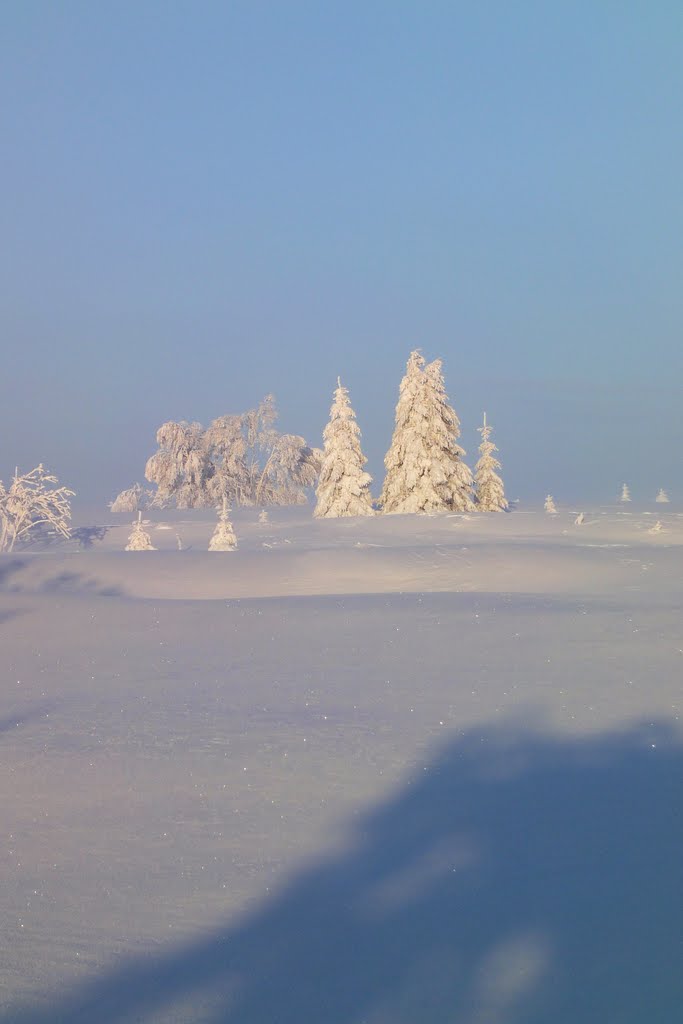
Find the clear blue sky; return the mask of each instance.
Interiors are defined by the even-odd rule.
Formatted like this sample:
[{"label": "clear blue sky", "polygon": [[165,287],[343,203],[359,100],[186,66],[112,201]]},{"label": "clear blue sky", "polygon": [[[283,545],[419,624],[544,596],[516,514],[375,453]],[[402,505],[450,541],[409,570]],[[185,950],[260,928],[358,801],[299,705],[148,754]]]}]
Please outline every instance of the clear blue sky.
[{"label": "clear blue sky", "polygon": [[253,404],[269,390],[277,396],[283,427],[319,444],[337,374],[350,387],[378,491],[400,378],[411,347],[444,359],[446,379],[472,463],[482,409],[495,426],[510,496],[534,501],[549,490],[562,500],[611,498],[628,479],[635,496],[651,497],[660,485],[683,499],[681,459],[683,164],[683,5],[674,1],[404,2],[398,0],[185,2],[5,0],[0,9],[1,286],[0,476],[42,460],[89,500],[105,501],[141,475],[158,425],[166,419],[209,419]]}]

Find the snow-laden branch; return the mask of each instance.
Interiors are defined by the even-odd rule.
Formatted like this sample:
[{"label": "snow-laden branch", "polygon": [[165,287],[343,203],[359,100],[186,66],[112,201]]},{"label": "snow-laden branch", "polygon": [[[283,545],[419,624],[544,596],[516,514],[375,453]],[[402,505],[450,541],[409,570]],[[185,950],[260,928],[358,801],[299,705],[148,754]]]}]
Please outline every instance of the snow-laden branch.
[{"label": "snow-laden branch", "polygon": [[40,464],[29,472],[20,476],[17,468],[11,484],[7,490],[0,480],[0,552],[11,552],[18,541],[25,539],[30,531],[42,526],[49,532],[68,539],[70,535],[71,506],[69,499],[76,493],[65,486],[57,487],[58,479]]}]

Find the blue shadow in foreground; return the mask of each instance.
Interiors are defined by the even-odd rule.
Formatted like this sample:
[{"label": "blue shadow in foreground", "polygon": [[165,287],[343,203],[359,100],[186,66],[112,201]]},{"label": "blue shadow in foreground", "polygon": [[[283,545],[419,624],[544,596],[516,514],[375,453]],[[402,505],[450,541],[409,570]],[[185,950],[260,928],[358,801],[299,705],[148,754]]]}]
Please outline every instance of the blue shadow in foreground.
[{"label": "blue shadow in foreground", "polygon": [[365,817],[344,853],[306,870],[253,917],[165,955],[133,961],[75,993],[52,1011],[12,1017],[12,1024],[53,1024],[58,1021],[116,1024],[131,1021],[202,1021],[211,1024],[441,1024],[669,1024],[680,1017],[683,1000],[683,946],[681,920],[683,885],[683,748],[678,737],[664,726],[646,726],[623,733],[577,739],[506,729],[473,732],[447,746],[404,790]]}]

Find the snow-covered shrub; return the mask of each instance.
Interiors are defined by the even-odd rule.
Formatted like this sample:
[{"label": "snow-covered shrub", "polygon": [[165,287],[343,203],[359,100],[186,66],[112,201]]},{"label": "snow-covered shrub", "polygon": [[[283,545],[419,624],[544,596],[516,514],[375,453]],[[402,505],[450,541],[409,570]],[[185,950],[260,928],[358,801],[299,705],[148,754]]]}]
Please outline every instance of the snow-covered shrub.
[{"label": "snow-covered shrub", "polygon": [[374,515],[369,487],[372,478],[364,469],[367,460],[362,452],[360,442],[361,433],[348,397],[348,389],[342,386],[339,377],[330,412],[330,419],[323,432],[324,444],[322,463],[316,492],[317,502],[313,515],[319,518]]},{"label": "snow-covered shrub", "polygon": [[156,550],[152,544],[150,534],[145,531],[142,519],[142,514],[139,510],[137,519],[132,523],[133,527],[128,539],[125,551],[151,551]]},{"label": "snow-covered shrub", "polygon": [[133,486],[120,492],[114,500],[110,504],[110,509],[113,513],[130,512],[137,512],[142,506],[142,498],[144,491],[142,487],[139,483],[135,483]]},{"label": "snow-covered shrub", "polygon": [[48,534],[69,538],[71,513],[70,499],[75,492],[66,487],[55,487],[59,480],[40,464],[29,472],[20,476],[17,469],[11,484],[7,490],[0,480],[0,552],[11,552],[18,541],[25,541],[30,531],[43,528]]},{"label": "snow-covered shrub", "polygon": [[268,512],[266,508],[263,508],[259,514],[258,521],[259,525],[269,525],[270,521]]},{"label": "snow-covered shrub", "polygon": [[553,497],[552,495],[548,494],[545,499],[544,506],[546,513],[551,514],[556,514],[557,512]]},{"label": "snow-covered shrub", "polygon": [[224,497],[221,509],[218,511],[218,522],[209,543],[208,550],[223,552],[236,550],[237,546],[237,541],[232,524],[229,517],[230,509],[227,501]]},{"label": "snow-covered shrub", "polygon": [[483,419],[483,426],[478,429],[482,436],[482,442],[479,447],[480,457],[475,467],[475,482],[477,507],[481,511],[507,511],[508,503],[505,497],[503,481],[496,471],[501,468],[501,464],[494,454],[498,449],[490,439],[492,428],[488,423],[484,412]]},{"label": "snow-covered shrub", "polygon": [[661,487],[655,499],[657,503],[668,503],[669,501],[668,495],[666,491]]},{"label": "snow-covered shrub", "polygon": [[445,390],[440,359],[426,366],[418,349],[409,356],[405,375],[401,383],[395,418],[395,427],[390,448],[385,458],[386,475],[380,501],[383,512],[402,513],[445,510],[468,511],[474,509],[472,473],[462,460],[465,452],[456,442],[460,432],[459,419],[449,403]]}]

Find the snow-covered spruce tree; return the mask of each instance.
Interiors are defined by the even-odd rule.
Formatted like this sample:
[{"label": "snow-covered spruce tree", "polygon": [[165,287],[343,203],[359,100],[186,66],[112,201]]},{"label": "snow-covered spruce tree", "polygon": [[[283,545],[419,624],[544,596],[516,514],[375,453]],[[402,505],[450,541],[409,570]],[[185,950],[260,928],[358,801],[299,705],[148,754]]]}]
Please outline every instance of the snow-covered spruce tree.
[{"label": "snow-covered spruce tree", "polygon": [[259,525],[269,525],[270,521],[268,512],[266,508],[263,508],[259,514],[258,521]]},{"label": "snow-covered spruce tree", "polygon": [[666,491],[661,487],[655,499],[657,503],[668,503],[669,501],[668,495]]},{"label": "snow-covered spruce tree", "polygon": [[475,483],[477,508],[481,511],[507,511],[508,503],[505,497],[503,481],[495,470],[501,468],[501,464],[494,454],[498,449],[490,439],[492,428],[487,422],[485,411],[483,417],[483,426],[477,429],[482,436],[482,442],[479,447],[480,457],[475,467]]},{"label": "snow-covered spruce tree", "polygon": [[401,383],[395,418],[395,427],[390,448],[385,458],[386,475],[380,501],[384,513],[407,513],[444,510],[467,511],[474,509],[472,473],[462,460],[465,453],[456,442],[459,435],[459,420],[449,403],[445,390],[440,359],[427,365],[418,349],[409,356],[405,375]]},{"label": "snow-covered spruce tree", "polygon": [[631,500],[630,490],[627,484],[623,483],[621,495],[619,500],[622,502],[630,502]]},{"label": "snow-covered spruce tree", "polygon": [[557,514],[557,510],[555,505],[554,500],[552,495],[548,494],[545,499],[544,506],[546,513],[551,514]]},{"label": "snow-covered spruce tree", "polygon": [[142,519],[142,512],[139,511],[137,519],[133,523],[133,528],[129,536],[125,551],[152,551],[157,549],[152,545],[150,535],[145,531]]},{"label": "snow-covered spruce tree", "polygon": [[362,452],[360,442],[361,433],[348,397],[348,389],[343,386],[339,378],[330,412],[330,419],[323,432],[324,445],[322,463],[316,495],[317,501],[313,516],[320,518],[326,517],[365,516],[374,514],[369,488],[372,478],[364,469],[367,460]]},{"label": "snow-covered spruce tree", "polygon": [[8,489],[0,482],[0,552],[12,552],[17,542],[26,541],[30,531],[42,531],[68,539],[71,534],[70,526],[71,512],[70,499],[75,492],[66,487],[49,486],[58,483],[58,479],[40,464],[31,471],[19,477],[18,468]]},{"label": "snow-covered spruce tree", "polygon": [[221,508],[218,513],[218,522],[209,543],[208,550],[221,552],[234,551],[237,547],[237,541],[232,524],[229,517],[231,511],[227,500],[224,496]]}]

